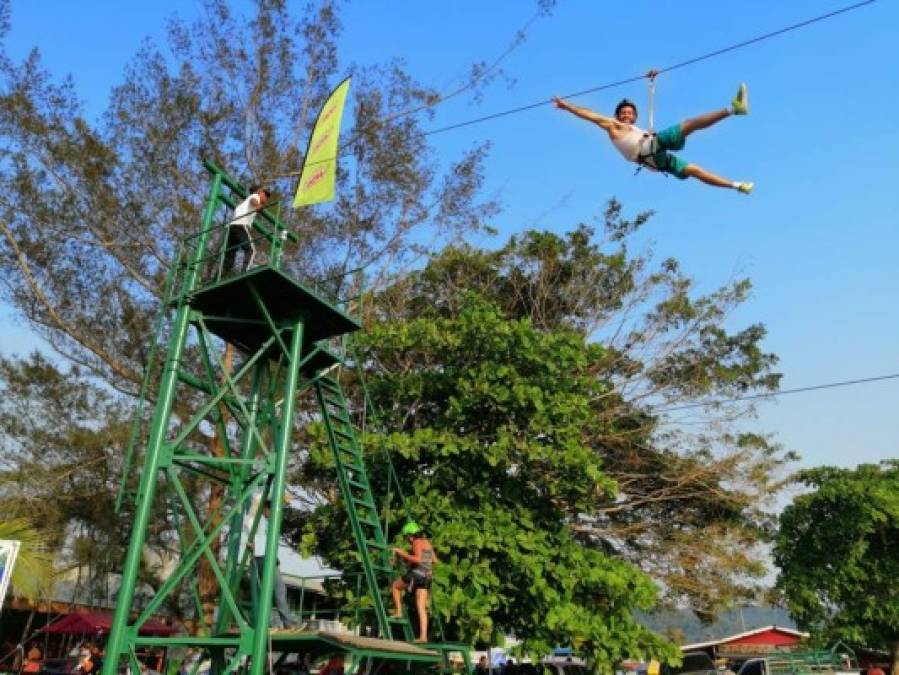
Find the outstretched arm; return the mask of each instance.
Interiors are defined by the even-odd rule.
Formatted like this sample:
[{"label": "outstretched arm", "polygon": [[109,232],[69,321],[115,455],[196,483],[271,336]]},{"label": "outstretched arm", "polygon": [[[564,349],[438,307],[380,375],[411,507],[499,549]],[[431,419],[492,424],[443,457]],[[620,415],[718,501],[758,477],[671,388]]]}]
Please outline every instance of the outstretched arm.
[{"label": "outstretched arm", "polygon": [[617,127],[620,123],[614,119],[600,114],[588,108],[577,106],[559,97],[553,97],[552,101],[556,108],[570,112],[576,116],[596,124],[605,130],[610,131]]}]

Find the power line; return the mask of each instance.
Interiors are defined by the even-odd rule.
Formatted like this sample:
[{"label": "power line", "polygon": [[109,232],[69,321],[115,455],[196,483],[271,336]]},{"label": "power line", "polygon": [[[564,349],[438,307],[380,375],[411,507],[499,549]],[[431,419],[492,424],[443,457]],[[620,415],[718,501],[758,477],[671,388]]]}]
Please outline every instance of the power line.
[{"label": "power line", "polygon": [[728,399],[716,400],[663,408],[657,408],[653,411],[659,413],[677,411],[702,407],[706,407],[749,400],[772,398],[784,395],[856,385],[888,380],[899,379],[899,373],[895,373],[867,378],[848,380],[784,390],[776,392],[750,395]]},{"label": "power line", "polygon": [[[668,72],[742,48],[807,26],[859,8],[872,3],[877,0],[863,0],[863,1],[789,26],[772,31],[720,49],[697,56],[657,70],[659,74]],[[427,136],[445,132],[533,109],[551,103],[553,99],[546,99],[534,103],[499,112],[428,131],[423,134]],[[625,79],[601,85],[563,96],[562,98],[573,98],[635,82],[647,78],[646,73]]]}]

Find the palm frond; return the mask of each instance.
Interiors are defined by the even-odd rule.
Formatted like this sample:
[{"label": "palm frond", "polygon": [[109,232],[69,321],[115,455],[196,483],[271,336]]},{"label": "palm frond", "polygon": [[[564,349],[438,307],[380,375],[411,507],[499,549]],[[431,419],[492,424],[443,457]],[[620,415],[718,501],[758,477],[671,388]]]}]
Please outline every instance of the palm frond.
[{"label": "palm frond", "polygon": [[52,552],[47,549],[46,542],[48,537],[33,526],[31,522],[24,518],[17,518],[0,522],[0,540],[14,540],[20,543],[19,553],[12,573],[11,582],[17,594],[29,600],[36,600],[47,595],[51,589],[54,572],[54,557]]}]

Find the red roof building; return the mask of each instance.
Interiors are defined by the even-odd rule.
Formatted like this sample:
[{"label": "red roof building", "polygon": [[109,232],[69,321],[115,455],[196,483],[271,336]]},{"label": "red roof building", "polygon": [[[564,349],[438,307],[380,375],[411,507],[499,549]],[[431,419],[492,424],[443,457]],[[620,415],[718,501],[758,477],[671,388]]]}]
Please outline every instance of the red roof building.
[{"label": "red roof building", "polygon": [[771,625],[710,641],[685,645],[681,646],[682,652],[697,651],[704,651],[713,656],[723,655],[752,654],[781,651],[793,651],[800,648],[802,642],[808,638],[810,634],[792,629]]}]

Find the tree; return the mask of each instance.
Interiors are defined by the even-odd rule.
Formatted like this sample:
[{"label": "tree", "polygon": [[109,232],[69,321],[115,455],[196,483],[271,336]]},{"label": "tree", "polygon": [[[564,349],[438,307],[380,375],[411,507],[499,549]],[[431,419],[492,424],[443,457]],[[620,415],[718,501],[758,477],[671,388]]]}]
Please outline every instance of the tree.
[{"label": "tree", "polygon": [[[598,494],[610,500],[615,486],[603,472],[601,460],[583,441],[582,428],[594,424],[591,400],[607,390],[589,371],[590,363],[601,357],[602,347],[585,345],[581,335],[570,331],[541,332],[528,319],[508,320],[491,304],[470,293],[456,318],[431,318],[374,326],[361,338],[362,360],[378,359],[385,371],[372,382],[373,399],[384,406],[386,433],[369,436],[375,493],[387,494],[382,450],[389,450],[407,500],[405,515],[426,524],[443,564],[436,567],[435,606],[451,639],[495,642],[510,633],[523,640],[523,649],[534,656],[549,653],[555,645],[571,643],[608,672],[624,657],[647,653],[670,657],[673,649],[635,620],[632,610],[652,608],[657,594],[654,584],[629,563],[597,547],[583,546],[570,526],[578,513],[592,513]],[[319,550],[343,568],[352,568],[353,551],[339,532],[348,529],[338,503],[315,511],[306,533],[318,533]],[[320,446],[307,470],[318,475],[327,465],[325,449]],[[403,513],[403,504],[393,503],[392,513]]]},{"label": "tree", "polygon": [[[247,183],[295,172],[302,162],[302,146],[320,106],[342,72],[354,74],[353,102],[337,201],[331,208],[282,214],[303,234],[297,248],[287,253],[304,277],[370,265],[376,274],[393,272],[423,251],[415,238],[425,228],[435,243],[481,227],[481,217],[494,207],[477,199],[485,147],[475,147],[442,174],[421,130],[421,116],[394,114],[431,103],[439,94],[413,81],[396,62],[382,66],[341,65],[338,58],[339,16],[334,2],[309,3],[300,17],[278,0],[259,0],[254,17],[236,16],[224,0],[212,0],[195,26],[174,20],[170,25],[168,49],[145,42],[126,69],[123,82],[112,91],[108,110],[96,124],[84,118],[72,79],[57,83],[41,66],[37,51],[19,64],[0,56],[0,134],[5,142],[0,177],[6,215],[0,224],[0,260],[4,297],[56,351],[123,393],[134,394],[142,379],[147,343],[168,267],[182,238],[196,232],[208,181],[199,159],[209,157]],[[285,202],[295,178],[272,179]]]},{"label": "tree", "polygon": [[803,628],[822,641],[842,640],[858,646],[888,650],[891,655],[893,672],[899,672],[899,595],[896,588],[899,566],[899,462],[892,460],[876,465],[861,465],[854,469],[823,467],[801,471],[796,479],[811,490],[797,497],[782,513],[774,553],[775,561],[780,570],[777,585],[783,593],[791,614]]},{"label": "tree", "polygon": [[[583,227],[565,236],[527,232],[496,252],[457,246],[434,256],[427,267],[404,278],[374,299],[366,331],[358,336],[357,366],[365,372],[375,410],[382,410],[383,424],[367,434],[376,494],[392,494],[384,514],[403,514],[381,452],[390,451],[409,514],[430,527],[438,548],[450,561],[435,594],[435,606],[446,615],[453,638],[486,640],[512,632],[537,654],[555,641],[572,639],[606,668],[619,658],[653,648],[628,617],[633,610],[652,606],[654,593],[618,597],[605,574],[647,582],[638,567],[656,579],[671,602],[685,602],[706,619],[739,599],[754,597],[758,578],[765,572],[756,548],[767,532],[766,500],[781,486],[778,474],[790,457],[760,437],[736,434],[723,425],[716,436],[707,429],[697,438],[664,426],[668,420],[646,401],[676,402],[704,395],[775,388],[774,357],[760,350],[761,327],[730,334],[720,323],[746,291],[743,282],[704,298],[689,298],[689,285],[671,261],[649,273],[645,256],[631,258],[622,244],[607,253]],[[340,567],[352,564],[352,548],[338,536],[345,528],[341,506],[328,482],[331,462],[318,430],[312,429],[310,459],[297,479],[308,488],[314,510],[297,540]],[[630,345],[592,339],[603,321],[622,321],[621,312],[655,293],[662,296],[623,337]],[[621,220],[617,203],[607,212],[609,238],[632,231],[641,223]],[[600,616],[618,622],[619,632],[603,632]],[[365,409],[359,388],[355,388],[357,410]]]},{"label": "tree", "polygon": [[[578,536],[631,561],[659,580],[669,603],[688,606],[708,620],[724,607],[756,599],[765,570],[757,547],[774,528],[768,507],[784,483],[784,467],[795,458],[761,435],[735,432],[729,422],[752,411],[742,405],[718,404],[684,413],[676,411],[680,405],[776,390],[780,376],[772,370],[777,358],[761,349],[765,329],[757,324],[732,333],[723,327],[729,313],[747,297],[749,281],[740,279],[708,295],[694,298],[691,282],[671,259],[654,266],[649,251],[635,255],[627,249],[628,238],[648,221],[651,213],[625,219],[620,204],[612,201],[605,212],[601,239],[586,225],[564,235],[526,231],[495,252],[465,247],[450,248],[433,257],[425,269],[410,275],[380,295],[371,320],[402,323],[418,317],[457,317],[468,292],[475,292],[500,308],[507,320],[527,319],[541,331],[573,330],[604,348],[590,364],[590,373],[607,388],[596,402],[599,423],[589,441],[618,490],[615,501],[598,504],[592,513],[572,511]],[[441,361],[441,353],[410,352],[400,363],[387,363],[390,372],[411,372]],[[372,346],[373,364],[384,365],[377,349]]]},{"label": "tree", "polygon": [[[75,567],[82,597],[104,598],[108,596],[108,571],[120,569],[130,524],[130,503],[120,515],[115,513],[114,504],[121,481],[120,457],[129,432],[128,408],[109,390],[97,386],[77,366],[64,371],[37,352],[24,359],[0,357],[0,513],[16,522],[29,521],[40,533],[40,544],[54,553],[59,572]],[[165,546],[161,531],[150,539],[151,547],[161,551]],[[165,514],[157,513],[160,522]]]}]

